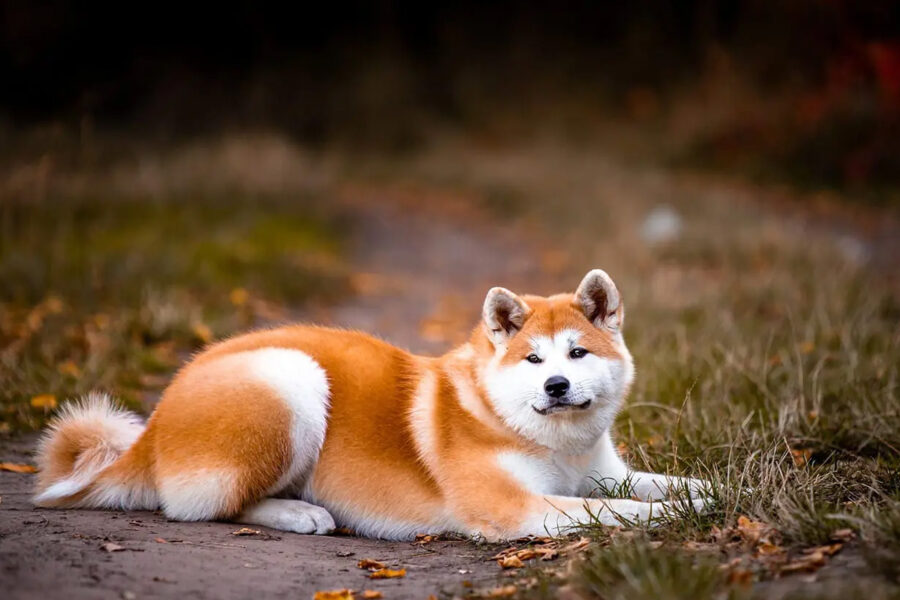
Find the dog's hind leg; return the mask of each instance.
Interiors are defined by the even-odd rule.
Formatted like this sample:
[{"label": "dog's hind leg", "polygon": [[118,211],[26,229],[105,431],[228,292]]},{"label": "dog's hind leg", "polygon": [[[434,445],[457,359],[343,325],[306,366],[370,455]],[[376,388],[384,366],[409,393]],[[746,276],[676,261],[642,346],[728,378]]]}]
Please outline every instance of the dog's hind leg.
[{"label": "dog's hind leg", "polygon": [[279,348],[261,348],[197,361],[175,379],[149,424],[156,431],[155,478],[161,506],[168,517],[178,520],[240,520],[291,531],[322,532],[333,528],[333,522],[325,510],[294,500],[273,500],[271,496],[300,489],[313,470],[325,436],[329,396],[326,374],[308,354],[294,350]]},{"label": "dog's hind leg", "polygon": [[303,534],[324,534],[329,533],[335,529],[335,523],[329,512],[321,507],[299,500],[267,498],[245,510],[233,520],[238,523],[258,525],[280,530]]}]

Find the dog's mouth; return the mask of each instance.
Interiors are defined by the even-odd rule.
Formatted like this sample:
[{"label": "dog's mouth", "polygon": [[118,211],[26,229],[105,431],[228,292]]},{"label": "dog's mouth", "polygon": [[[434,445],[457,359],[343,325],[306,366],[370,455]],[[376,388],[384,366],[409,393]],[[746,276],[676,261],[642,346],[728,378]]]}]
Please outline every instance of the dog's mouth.
[{"label": "dog's mouth", "polygon": [[554,400],[554,403],[544,407],[532,406],[535,412],[542,415],[548,415],[560,412],[564,412],[572,410],[585,410],[591,405],[592,400],[588,399],[580,403],[574,403],[564,399]]}]

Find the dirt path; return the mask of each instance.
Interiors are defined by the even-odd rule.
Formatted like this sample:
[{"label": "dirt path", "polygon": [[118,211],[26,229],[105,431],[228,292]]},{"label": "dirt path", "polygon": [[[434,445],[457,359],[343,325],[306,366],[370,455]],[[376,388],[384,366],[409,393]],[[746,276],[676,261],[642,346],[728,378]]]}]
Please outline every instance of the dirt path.
[{"label": "dirt path", "polygon": [[[386,598],[423,598],[462,591],[463,581],[472,581],[476,587],[493,587],[502,576],[495,562],[485,560],[493,551],[465,541],[439,541],[423,545],[377,541],[347,536],[315,537],[264,530],[261,536],[237,537],[232,534],[240,527],[229,523],[177,523],[151,512],[35,510],[29,501],[33,475],[0,471],[0,589],[4,598],[127,598],[160,597],[217,598],[275,597],[310,598],[315,591],[341,588],[380,590]],[[336,306],[312,308],[302,317],[370,331],[416,351],[438,352],[475,323],[483,295],[489,285],[523,283],[536,275],[537,249],[529,246],[515,230],[489,236],[477,226],[478,214],[435,215],[429,209],[417,209],[391,198],[364,198],[369,192],[355,191],[349,201],[357,219],[357,237],[350,256],[360,273],[354,278],[359,294]],[[408,569],[404,579],[370,581],[355,563],[365,557]],[[0,441],[0,461],[31,463],[36,436]],[[123,549],[110,552],[102,548],[110,541]]]}]

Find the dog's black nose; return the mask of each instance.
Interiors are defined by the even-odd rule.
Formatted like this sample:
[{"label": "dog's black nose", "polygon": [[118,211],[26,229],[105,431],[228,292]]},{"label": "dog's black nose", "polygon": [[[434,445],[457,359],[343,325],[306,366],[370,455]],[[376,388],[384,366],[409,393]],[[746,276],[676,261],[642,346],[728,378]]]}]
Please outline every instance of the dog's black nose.
[{"label": "dog's black nose", "polygon": [[552,397],[557,398],[564,396],[571,386],[569,380],[562,376],[554,376],[547,379],[544,385],[545,392]]}]

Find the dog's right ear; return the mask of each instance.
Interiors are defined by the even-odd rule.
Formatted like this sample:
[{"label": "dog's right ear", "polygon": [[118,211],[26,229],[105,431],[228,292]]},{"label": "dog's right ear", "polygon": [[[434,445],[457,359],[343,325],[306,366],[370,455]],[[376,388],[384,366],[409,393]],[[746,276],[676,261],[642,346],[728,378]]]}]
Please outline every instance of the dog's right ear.
[{"label": "dog's right ear", "polygon": [[487,294],[483,308],[483,319],[489,338],[495,346],[505,346],[509,340],[522,328],[531,311],[530,307],[514,293],[502,287],[493,287]]}]

